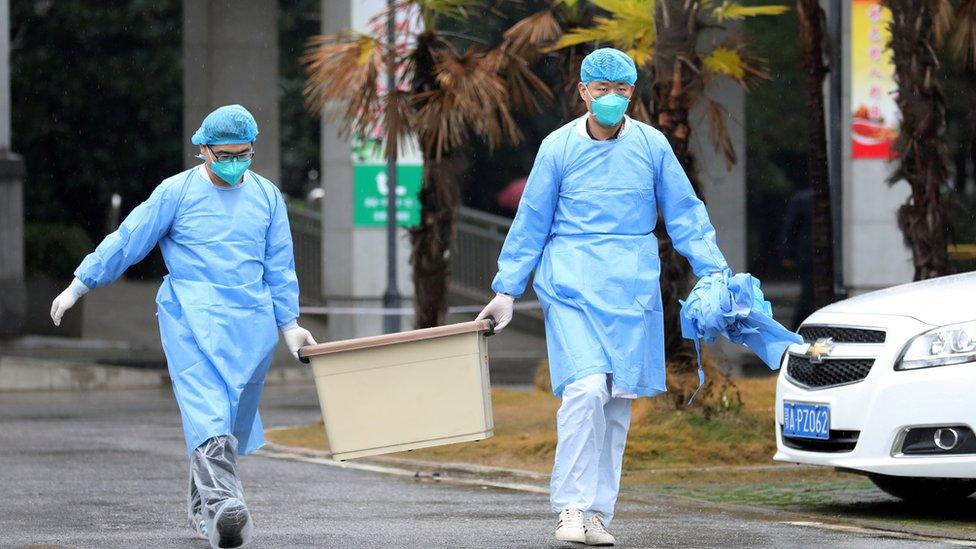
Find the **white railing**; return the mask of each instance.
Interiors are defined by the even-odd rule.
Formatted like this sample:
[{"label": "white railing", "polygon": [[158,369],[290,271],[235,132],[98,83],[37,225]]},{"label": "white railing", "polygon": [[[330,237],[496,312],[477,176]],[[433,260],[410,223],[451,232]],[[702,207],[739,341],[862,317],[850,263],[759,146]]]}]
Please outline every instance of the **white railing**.
[{"label": "white railing", "polygon": [[[487,303],[494,295],[490,287],[491,281],[497,270],[497,260],[503,244],[512,223],[511,219],[462,206],[458,217],[456,250],[452,256],[450,292],[456,296],[479,303]],[[524,303],[537,301],[530,281],[520,301]],[[538,308],[532,307],[519,313],[541,319],[543,315]]]},{"label": "white railing", "polygon": [[316,304],[321,303],[320,297],[322,289],[322,260],[321,229],[322,223],[321,212],[291,202],[288,206],[288,212],[294,247],[296,271],[301,289],[300,300],[302,304]]},{"label": "white railing", "polygon": [[[449,285],[449,293],[464,305],[452,307],[452,312],[473,311],[493,297],[490,286],[492,278],[497,270],[497,259],[511,224],[511,219],[462,206],[458,216],[456,248],[453,252]],[[303,305],[318,305],[322,303],[320,296],[322,277],[321,233],[322,219],[320,212],[295,203],[289,203],[288,210],[295,251],[296,270],[302,290],[301,299]],[[535,303],[536,298],[530,281],[520,302],[520,314],[541,320],[542,314]]]}]

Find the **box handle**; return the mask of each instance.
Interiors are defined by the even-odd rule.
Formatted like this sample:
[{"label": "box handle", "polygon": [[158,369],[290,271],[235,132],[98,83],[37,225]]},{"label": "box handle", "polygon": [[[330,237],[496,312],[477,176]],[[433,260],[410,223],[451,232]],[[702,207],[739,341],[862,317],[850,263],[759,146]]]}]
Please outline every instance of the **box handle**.
[{"label": "box handle", "polygon": [[493,318],[490,317],[486,319],[488,323],[488,329],[485,333],[485,336],[488,337],[495,335],[495,329],[496,323]]}]

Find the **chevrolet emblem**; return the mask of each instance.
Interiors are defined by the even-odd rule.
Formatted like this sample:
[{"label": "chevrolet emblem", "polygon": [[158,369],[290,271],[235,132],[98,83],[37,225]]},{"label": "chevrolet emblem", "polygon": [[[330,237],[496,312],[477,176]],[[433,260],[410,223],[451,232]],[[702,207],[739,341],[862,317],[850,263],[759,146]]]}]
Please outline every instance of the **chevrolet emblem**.
[{"label": "chevrolet emblem", "polygon": [[834,346],[833,338],[821,338],[809,346],[805,354],[809,359],[811,363],[816,364],[822,363],[824,358],[830,356]]}]

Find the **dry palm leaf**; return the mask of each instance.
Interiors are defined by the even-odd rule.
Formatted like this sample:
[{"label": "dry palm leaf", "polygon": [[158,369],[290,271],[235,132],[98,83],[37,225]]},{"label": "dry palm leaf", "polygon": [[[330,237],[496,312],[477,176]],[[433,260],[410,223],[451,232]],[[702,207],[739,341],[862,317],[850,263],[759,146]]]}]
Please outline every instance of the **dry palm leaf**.
[{"label": "dry palm leaf", "polygon": [[951,50],[971,68],[976,68],[976,0],[961,0],[954,11],[952,18],[955,24],[951,39]]},{"label": "dry palm leaf", "polygon": [[378,124],[377,116],[381,109],[378,88],[379,78],[385,74],[384,49],[381,43],[369,36],[360,34],[340,33],[341,34],[315,36],[309,40],[306,52],[300,60],[308,77],[304,90],[307,105],[313,113],[320,113],[329,121],[340,121],[343,134],[347,135],[351,132],[366,134]]},{"label": "dry palm leaf", "polygon": [[562,29],[554,14],[551,10],[544,10],[523,19],[512,26],[503,35],[510,45],[510,51],[519,55],[534,55],[538,49],[558,39],[562,33]]}]

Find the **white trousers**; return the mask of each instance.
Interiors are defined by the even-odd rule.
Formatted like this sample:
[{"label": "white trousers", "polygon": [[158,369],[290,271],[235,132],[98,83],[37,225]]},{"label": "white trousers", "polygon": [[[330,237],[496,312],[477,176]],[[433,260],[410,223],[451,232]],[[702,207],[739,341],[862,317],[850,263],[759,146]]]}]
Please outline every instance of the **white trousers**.
[{"label": "white trousers", "polygon": [[619,490],[622,462],[630,422],[631,398],[613,397],[611,376],[602,373],[584,377],[565,386],[561,405],[557,413],[557,445],[551,481],[550,494],[552,510],[557,513],[568,508],[579,508],[589,516],[602,512],[605,526],[611,522]]}]

